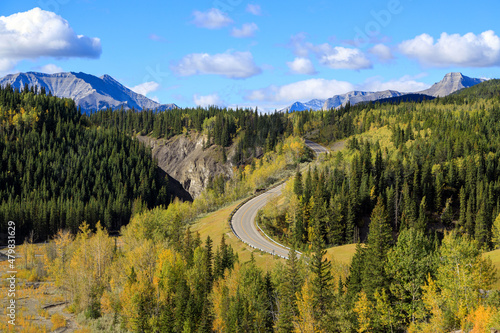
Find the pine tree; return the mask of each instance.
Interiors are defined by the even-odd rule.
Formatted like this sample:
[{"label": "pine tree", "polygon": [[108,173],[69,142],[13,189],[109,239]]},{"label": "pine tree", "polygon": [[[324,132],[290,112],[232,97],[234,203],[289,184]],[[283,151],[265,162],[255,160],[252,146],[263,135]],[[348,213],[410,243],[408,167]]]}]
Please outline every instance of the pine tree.
[{"label": "pine tree", "polygon": [[304,240],[305,236],[304,219],[303,212],[304,214],[304,205],[305,205],[302,197],[301,197],[296,208],[293,232],[294,243],[297,244],[301,244]]},{"label": "pine tree", "polygon": [[212,266],[213,254],[212,250],[213,242],[210,237],[208,235],[205,244],[205,275],[207,280],[206,281],[206,287],[207,293],[211,290],[212,286],[213,278],[213,271]]},{"label": "pine tree", "polygon": [[297,170],[294,180],[294,192],[298,197],[302,196],[303,192],[302,177],[300,170]]},{"label": "pine tree", "polygon": [[414,227],[417,218],[415,210],[415,206],[413,198],[411,196],[409,186],[405,181],[403,188],[403,206],[401,218],[401,224],[403,228]]},{"label": "pine tree", "polygon": [[296,307],[295,284],[301,282],[292,279],[296,277],[297,271],[297,258],[295,250],[292,247],[289,252],[287,263],[286,274],[282,287],[282,292],[278,297],[278,310],[277,319],[275,327],[275,331],[282,333],[292,333],[294,328],[293,323],[294,314],[296,313]]},{"label": "pine tree", "polygon": [[419,213],[417,222],[414,229],[424,232],[426,231],[428,222],[427,213],[427,204],[426,197],[424,196],[421,201],[419,207]]},{"label": "pine tree", "polygon": [[311,285],[313,292],[314,306],[317,311],[317,319],[323,315],[326,309],[330,305],[332,295],[331,290],[332,277],[331,272],[331,262],[325,257],[326,253],[324,241],[321,232],[320,224],[318,220],[313,219],[311,231],[311,246],[313,253],[309,265],[312,274],[311,281]]},{"label": "pine tree", "polygon": [[467,200],[467,204],[466,219],[465,230],[468,235],[472,237],[474,236],[474,228],[475,230],[474,224],[475,226],[473,211],[473,197],[469,195],[469,199]]},{"label": "pine tree", "polygon": [[486,207],[483,201],[480,206],[479,210],[476,216],[475,231],[475,238],[480,248],[489,248],[490,238],[491,240],[491,234],[487,218]]},{"label": "pine tree", "polygon": [[382,190],[383,188],[383,178],[384,164],[382,154],[381,148],[377,149],[374,167],[373,170],[374,177],[375,187],[374,195],[378,196]]},{"label": "pine tree", "polygon": [[[287,294],[291,297],[300,291],[304,279],[303,277],[302,270],[297,253],[293,245],[288,254],[288,259],[286,263],[286,277],[287,285],[288,289]],[[295,301],[292,302],[292,307],[295,308]]]},{"label": "pine tree", "polygon": [[435,209],[439,211],[442,207],[443,191],[444,186],[442,172],[438,170],[435,177],[435,192],[436,190],[435,199]]},{"label": "pine tree", "polygon": [[460,189],[459,195],[460,201],[459,220],[458,225],[461,232],[465,231],[466,222],[467,208],[467,199],[463,185]]},{"label": "pine tree", "polygon": [[308,203],[310,198],[312,195],[312,180],[311,169],[309,166],[309,168],[306,175],[305,182],[303,190],[304,203]]},{"label": "pine tree", "polygon": [[184,237],[182,251],[184,258],[188,264],[188,265],[192,265],[193,263],[193,259],[194,249],[193,244],[192,233],[189,227],[186,230]]},{"label": "pine tree", "polygon": [[453,218],[452,199],[451,197],[447,199],[444,207],[441,213],[441,215],[440,217],[442,222],[445,226],[449,226],[452,222]]},{"label": "pine tree", "polygon": [[367,293],[368,297],[372,298],[376,289],[387,289],[388,286],[385,271],[386,257],[393,240],[392,235],[392,231],[387,217],[387,213],[382,199],[379,197],[371,216],[370,230],[368,235],[367,246],[364,261],[365,266],[363,272],[362,280],[363,290]]},{"label": "pine tree", "polygon": [[357,297],[358,293],[363,289],[363,274],[365,265],[366,247],[362,246],[361,243],[357,243],[356,250],[351,262],[349,274],[346,285],[347,285],[347,292],[349,297],[353,300]]}]

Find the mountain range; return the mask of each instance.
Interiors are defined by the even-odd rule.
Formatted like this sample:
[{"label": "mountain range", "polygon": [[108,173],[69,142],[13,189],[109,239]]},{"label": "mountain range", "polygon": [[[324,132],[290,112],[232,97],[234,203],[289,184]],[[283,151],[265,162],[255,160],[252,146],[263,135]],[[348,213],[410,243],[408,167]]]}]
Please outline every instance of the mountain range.
[{"label": "mountain range", "polygon": [[110,76],[106,75],[99,77],[84,73],[67,72],[65,73],[49,74],[34,72],[27,72],[8,75],[0,79],[0,87],[9,84],[15,88],[23,89],[26,83],[29,87],[36,86],[40,89],[44,87],[47,92],[51,92],[55,96],[73,99],[78,106],[85,111],[107,109],[107,108],[116,109],[120,108],[142,110],[146,109],[167,110],[178,107],[174,104],[161,104],[131,90],[120,83]]},{"label": "mountain range", "polygon": [[453,72],[445,75],[443,79],[433,85],[428,89],[412,93],[404,93],[392,90],[388,90],[375,92],[353,91],[343,94],[336,95],[327,99],[314,99],[308,102],[296,102],[285,108],[279,111],[290,111],[319,110],[326,110],[332,108],[338,108],[345,105],[349,102],[352,105],[362,102],[366,102],[380,100],[389,100],[392,98],[410,95],[420,94],[431,98],[438,97],[443,97],[462,89],[473,86],[486,80],[485,79],[471,78],[457,72]]},{"label": "mountain range", "polygon": [[[149,109],[161,111],[179,108],[174,104],[161,104],[133,91],[120,83],[109,75],[98,77],[88,74],[71,72],[52,74],[47,74],[35,72],[27,72],[8,75],[0,79],[0,87],[9,84],[15,88],[23,89],[25,85],[43,87],[54,95],[60,97],[73,99],[78,106],[85,112],[110,108],[115,110],[120,108],[142,110]],[[389,100],[399,97],[403,98],[408,94],[414,95],[419,94],[430,97],[443,97],[461,89],[473,86],[484,81],[485,79],[471,78],[459,73],[455,72],[446,74],[443,79],[425,90],[413,93],[405,93],[392,90],[379,91],[375,92],[353,91],[343,94],[335,95],[327,99],[313,99],[307,102],[296,102],[279,111],[285,111],[324,110],[345,106],[348,102],[352,105],[362,102],[381,100]]]}]

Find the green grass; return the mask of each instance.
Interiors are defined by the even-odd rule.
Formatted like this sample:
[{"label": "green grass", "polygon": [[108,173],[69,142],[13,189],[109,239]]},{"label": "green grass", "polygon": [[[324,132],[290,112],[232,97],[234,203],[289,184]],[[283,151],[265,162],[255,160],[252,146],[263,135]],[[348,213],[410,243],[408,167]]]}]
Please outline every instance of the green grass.
[{"label": "green grass", "polygon": [[326,257],[330,260],[332,261],[336,261],[347,265],[350,265],[351,262],[356,250],[356,244],[349,244],[345,245],[328,248],[327,253]]},{"label": "green grass", "polygon": [[240,263],[246,262],[250,260],[251,254],[253,252],[257,266],[265,270],[271,270],[278,261],[284,261],[284,259],[279,258],[275,258],[271,255],[251,248],[239,240],[232,232],[228,223],[228,219],[230,214],[238,205],[243,200],[232,203],[226,207],[212,213],[210,213],[201,218],[190,227],[193,232],[199,232],[202,241],[206,240],[207,236],[210,236],[214,242],[213,250],[215,251],[220,242],[222,235],[226,234],[226,243],[230,245],[238,254]]},{"label": "green grass", "polygon": [[[493,251],[484,253],[483,256],[484,257],[489,257],[491,260],[495,268],[496,267],[497,269],[497,273],[500,278],[500,250],[500,249],[498,249]],[[500,279],[492,286],[492,289],[500,290]]]}]

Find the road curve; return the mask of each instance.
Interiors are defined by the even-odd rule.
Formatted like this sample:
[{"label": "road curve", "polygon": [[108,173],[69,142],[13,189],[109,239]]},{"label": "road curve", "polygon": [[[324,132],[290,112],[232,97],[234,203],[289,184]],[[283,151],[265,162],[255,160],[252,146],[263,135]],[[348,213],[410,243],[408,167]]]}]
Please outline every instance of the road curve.
[{"label": "road curve", "polygon": [[329,150],[322,146],[312,141],[305,139],[305,141],[306,145],[316,153],[316,155],[319,155],[321,153],[327,153]]},{"label": "road curve", "polygon": [[[268,237],[263,235],[258,229],[255,222],[255,219],[259,210],[263,208],[274,196],[279,196],[284,185],[284,183],[274,188],[265,192],[250,200],[240,207],[234,214],[231,221],[232,229],[236,236],[245,243],[252,247],[271,254],[280,256],[287,259],[288,257],[289,248],[276,242]],[[306,145],[314,151],[318,155],[321,153],[328,152],[327,149],[314,142],[307,140],[305,140]]]}]

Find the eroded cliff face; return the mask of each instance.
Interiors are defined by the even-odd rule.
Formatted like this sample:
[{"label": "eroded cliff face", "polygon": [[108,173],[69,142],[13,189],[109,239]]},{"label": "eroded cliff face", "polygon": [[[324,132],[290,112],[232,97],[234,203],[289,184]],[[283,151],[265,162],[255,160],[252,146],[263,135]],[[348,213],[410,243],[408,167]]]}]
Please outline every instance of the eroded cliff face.
[{"label": "eroded cliff face", "polygon": [[214,177],[221,174],[231,178],[233,171],[233,166],[231,162],[231,158],[234,153],[234,149],[229,148],[227,154],[227,162],[222,163],[222,155],[221,148],[213,146],[204,150],[203,145],[207,138],[203,134],[192,133],[188,135],[179,135],[167,140],[163,139],[156,139],[145,136],[137,136],[138,140],[148,146],[152,147],[152,155],[158,162],[159,167],[176,180],[190,193],[193,198],[197,197],[208,184],[210,176]]}]

